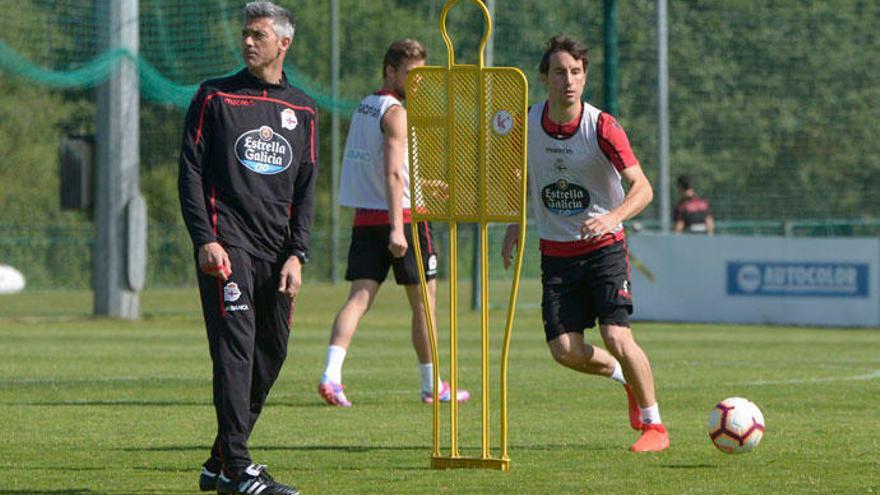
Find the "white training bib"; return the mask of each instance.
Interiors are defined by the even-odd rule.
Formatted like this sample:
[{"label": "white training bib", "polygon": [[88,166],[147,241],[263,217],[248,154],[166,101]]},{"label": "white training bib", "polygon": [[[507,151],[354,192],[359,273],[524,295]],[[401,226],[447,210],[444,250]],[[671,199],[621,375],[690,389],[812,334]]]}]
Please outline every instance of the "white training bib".
[{"label": "white training bib", "polygon": [[[384,136],[381,126],[381,119],[389,108],[402,103],[393,94],[376,94],[364,98],[353,115],[346,141],[341,170],[339,201],[342,206],[367,209],[388,210],[386,191],[384,164]],[[402,173],[404,182],[402,202],[402,206],[405,210],[410,207],[409,181],[409,166],[408,153],[405,153]]]},{"label": "white training bib", "polygon": [[[542,114],[547,103],[533,105],[528,115],[528,168],[529,184],[534,214],[541,239],[564,242],[581,240],[581,226],[590,217],[605,214],[620,204],[625,196],[620,174],[614,164],[604,154],[598,143],[597,124],[601,111],[586,103],[576,132],[571,136],[563,139],[549,135],[542,126]],[[623,227],[619,223],[613,232],[617,232]]]}]

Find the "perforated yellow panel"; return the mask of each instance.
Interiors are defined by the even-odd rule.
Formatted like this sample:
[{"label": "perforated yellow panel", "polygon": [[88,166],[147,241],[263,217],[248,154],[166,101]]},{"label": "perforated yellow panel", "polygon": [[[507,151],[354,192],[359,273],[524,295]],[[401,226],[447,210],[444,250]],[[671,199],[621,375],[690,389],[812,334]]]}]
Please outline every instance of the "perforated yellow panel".
[{"label": "perforated yellow panel", "polygon": [[495,221],[518,222],[525,205],[526,155],[525,142],[527,107],[527,83],[524,75],[516,69],[500,68],[489,68],[483,70],[484,76],[482,88],[485,105],[483,112],[485,143],[485,158],[486,196],[485,215]]},{"label": "perforated yellow panel", "polygon": [[527,83],[524,75],[516,68],[484,68],[468,65],[456,65],[451,68],[441,67],[420,67],[411,71],[408,82],[408,117],[413,214],[416,219],[473,222],[519,222],[525,206],[525,144],[527,101]]},{"label": "perforated yellow panel", "polygon": [[[507,435],[507,376],[510,339],[523,257],[522,248],[517,251],[500,359],[501,377],[498,402],[499,434],[498,456],[493,456],[490,438],[490,364],[488,250],[488,222],[507,222],[519,224],[518,247],[525,244],[526,145],[527,83],[523,74],[516,68],[485,68],[482,55],[491,30],[491,18],[485,5],[480,0],[471,0],[482,10],[486,28],[480,46],[477,65],[454,64],[454,50],[445,26],[448,11],[460,0],[447,0],[441,14],[441,34],[446,44],[449,63],[447,67],[420,67],[410,72],[407,83],[408,109],[408,135],[413,235],[417,237],[417,221],[428,220],[449,222],[449,317],[450,363],[448,374],[451,391],[458,391],[457,240],[457,222],[478,222],[480,226],[481,346],[481,453],[479,457],[462,457],[458,442],[458,405],[454,400],[449,404],[450,436],[448,455],[441,454],[439,425],[440,409],[436,393],[440,386],[438,346],[432,318],[427,319],[434,368],[433,379],[435,389],[432,467],[436,469],[467,468],[485,468],[509,470]],[[422,299],[426,309],[431,307],[421,250],[415,249]]]},{"label": "perforated yellow panel", "polygon": [[422,67],[414,70],[410,73],[407,90],[408,97],[407,108],[408,142],[410,151],[411,197],[413,212],[435,215],[439,218],[445,218],[449,216],[448,201],[448,170],[445,151],[448,140],[447,133],[447,99],[446,90],[448,74],[447,68],[433,67]]}]

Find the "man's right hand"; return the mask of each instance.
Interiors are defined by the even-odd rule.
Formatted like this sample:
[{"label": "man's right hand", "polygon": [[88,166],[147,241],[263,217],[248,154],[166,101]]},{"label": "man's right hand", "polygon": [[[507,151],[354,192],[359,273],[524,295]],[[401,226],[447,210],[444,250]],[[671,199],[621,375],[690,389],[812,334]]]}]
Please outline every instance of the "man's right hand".
[{"label": "man's right hand", "polygon": [[397,228],[392,227],[390,235],[388,248],[394,258],[400,258],[404,256],[408,248],[408,244],[405,235],[403,231],[403,227]]},{"label": "man's right hand", "polygon": [[520,228],[518,224],[510,224],[507,228],[502,246],[502,257],[505,270],[509,268],[514,251],[514,249],[518,243]]},{"label": "man's right hand", "polygon": [[225,282],[232,273],[231,263],[227,251],[217,242],[209,242],[199,247],[198,252],[198,261],[200,269],[205,274],[216,277]]}]

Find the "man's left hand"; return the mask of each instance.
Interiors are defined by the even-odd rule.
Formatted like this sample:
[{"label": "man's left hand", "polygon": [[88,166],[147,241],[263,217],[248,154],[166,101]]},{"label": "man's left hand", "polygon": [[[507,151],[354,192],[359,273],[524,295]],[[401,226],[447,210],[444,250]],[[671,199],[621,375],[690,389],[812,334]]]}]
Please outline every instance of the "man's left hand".
[{"label": "man's left hand", "polygon": [[302,264],[297,256],[290,256],[282,267],[280,273],[280,277],[278,291],[285,294],[293,303],[302,285]]}]

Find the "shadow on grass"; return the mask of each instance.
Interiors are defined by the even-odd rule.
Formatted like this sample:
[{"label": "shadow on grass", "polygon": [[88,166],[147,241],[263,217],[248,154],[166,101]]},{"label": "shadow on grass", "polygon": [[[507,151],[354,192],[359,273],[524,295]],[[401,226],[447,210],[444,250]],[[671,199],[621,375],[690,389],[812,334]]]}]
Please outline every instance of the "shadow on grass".
[{"label": "shadow on grass", "polygon": [[671,464],[667,465],[660,466],[663,468],[668,469],[714,469],[720,467],[716,465],[704,464]]},{"label": "shadow on grass", "polygon": [[[14,469],[21,470],[46,471],[72,471],[76,472],[81,471],[103,471],[109,469],[108,467],[84,467],[62,466],[24,466],[18,467],[18,466]],[[0,493],[3,493],[1,489]]]},{"label": "shadow on grass", "polygon": [[[328,406],[325,402],[318,400],[311,400],[304,402],[292,400],[278,399],[274,401],[270,399],[270,401],[266,403],[265,408],[277,407],[296,408],[328,408]],[[385,405],[378,403],[374,404],[366,402],[358,402],[358,406]],[[344,412],[344,408],[338,408],[343,410],[339,412]]]},{"label": "shadow on grass", "polygon": [[158,466],[154,467],[142,466],[138,466],[130,468],[136,471],[158,472],[167,473],[198,473],[201,467],[200,465],[190,466],[181,466]]},{"label": "shadow on grass", "polygon": [[[271,451],[276,450],[310,452],[325,450],[339,452],[369,452],[385,450],[390,451],[400,451],[421,450],[429,452],[434,448],[430,445],[292,445],[288,446],[276,445],[260,445],[251,448],[256,451],[265,450]],[[547,444],[543,445],[511,445],[510,450],[520,450],[545,451],[550,452],[562,449],[571,449],[595,451],[610,450],[618,450],[618,447],[609,445],[554,444]],[[124,452],[180,452],[192,450],[200,451],[211,450],[211,445],[205,444],[203,445],[169,445],[158,447],[128,447],[115,449]],[[480,449],[479,445],[462,445],[458,447],[463,451],[472,450],[476,451]],[[664,467],[691,467],[683,464],[666,466]],[[694,465],[693,467],[717,467],[708,464],[704,465]]]},{"label": "shadow on grass", "polygon": [[513,445],[509,446],[509,450],[534,451],[557,451],[561,449],[571,449],[579,451],[619,451],[620,447],[616,445],[586,444],[581,444],[568,443],[564,444],[553,444],[537,445],[533,444],[525,445]]},{"label": "shadow on grass", "polygon": [[[0,404],[7,405],[53,407],[64,407],[103,406],[107,407],[124,406],[164,407],[175,406],[197,406],[214,407],[211,399],[201,400],[177,400],[157,399],[153,400],[137,399],[120,399],[118,400],[69,400],[47,401],[0,401]],[[266,404],[266,408],[280,407],[289,408],[322,408],[327,407],[325,403],[316,401],[305,402],[283,401],[277,401]]]},{"label": "shadow on grass", "polygon": [[44,494],[67,495],[77,495],[90,494],[88,495],[98,494],[104,492],[97,492],[87,489],[69,489],[47,490],[35,490],[31,489],[25,490],[8,490],[0,489],[0,495],[37,495]]},{"label": "shadow on grass", "polygon": [[[412,459],[412,455],[418,455],[417,461],[419,465],[406,464],[393,466],[392,470],[425,472],[432,470],[430,463],[432,445],[374,445],[370,446],[360,445],[311,445],[307,446],[262,446],[251,449],[255,451],[316,452],[335,452],[351,454],[359,454],[379,452],[413,452],[407,455]],[[556,451],[560,449],[570,449],[575,448],[582,451],[611,451],[617,448],[609,446],[586,446],[578,444],[545,444],[545,445],[511,446],[511,450],[524,451]],[[196,451],[203,453],[211,449],[211,445],[188,445],[128,448],[114,449],[119,451],[130,452],[171,452]],[[137,467],[132,468],[141,471],[172,473],[184,473],[195,472],[196,467],[175,465],[171,466]],[[462,456],[468,457],[478,457],[480,448],[476,445],[470,446],[460,446]],[[361,465],[346,466],[335,466],[335,470],[350,471],[361,471],[365,467]],[[663,467],[695,468],[716,467],[708,465],[675,465]],[[300,471],[316,471],[323,472],[326,468],[322,467],[315,469],[304,466],[295,468]],[[443,446],[443,455],[447,454],[448,447]]]},{"label": "shadow on grass", "polygon": [[4,404],[53,407],[51,406],[66,407],[97,406],[107,406],[111,407],[120,406],[152,406],[156,407],[179,406],[214,406],[210,401],[184,401],[162,400],[73,400],[69,401],[31,401],[9,402]]},{"label": "shadow on grass", "polygon": [[[432,446],[387,446],[379,445],[373,446],[351,445],[322,445],[320,446],[262,446],[252,447],[251,450],[256,451],[332,451],[354,453],[360,453],[376,451],[418,451],[422,450],[430,452]],[[191,445],[187,446],[140,447],[136,448],[132,447],[117,449],[116,450],[128,452],[168,452],[189,451],[193,450],[198,451],[207,451],[211,449],[211,445]]]},{"label": "shadow on grass", "polygon": [[[255,451],[293,451],[312,452],[323,451],[357,453],[362,453],[378,451],[423,451],[429,453],[433,450],[431,445],[324,445],[289,446],[268,445],[251,447]],[[604,451],[617,450],[617,447],[597,445],[567,444],[547,444],[543,445],[516,445],[510,446],[510,450],[533,451],[557,451],[561,449],[575,449],[583,451]],[[210,450],[212,445],[198,445],[157,446],[149,447],[127,447],[114,450],[128,452],[171,452],[194,451],[204,452]],[[480,451],[480,445],[459,445],[461,452]],[[717,467],[710,465],[673,465],[668,467]],[[441,446],[441,450],[448,450],[447,446]]]},{"label": "shadow on grass", "polygon": [[144,491],[132,491],[128,490],[124,491],[95,491],[87,489],[71,488],[69,489],[62,489],[36,490],[32,489],[20,490],[6,490],[0,489],[0,495],[131,495],[141,493],[153,495],[166,493],[171,494],[179,494],[182,490],[155,490],[151,489]]}]

